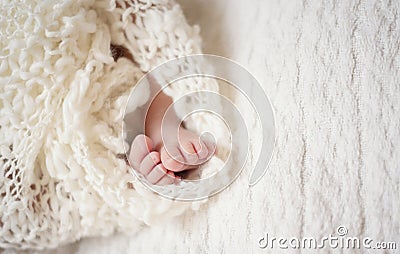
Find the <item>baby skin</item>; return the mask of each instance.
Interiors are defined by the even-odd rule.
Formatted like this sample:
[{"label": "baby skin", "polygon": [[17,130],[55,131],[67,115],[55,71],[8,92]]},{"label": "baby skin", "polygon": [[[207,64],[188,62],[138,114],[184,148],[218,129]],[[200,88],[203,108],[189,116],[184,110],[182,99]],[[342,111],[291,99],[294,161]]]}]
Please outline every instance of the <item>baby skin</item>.
[{"label": "baby skin", "polygon": [[[163,185],[180,183],[181,179],[176,173],[186,170],[194,169],[209,159],[214,153],[216,148],[214,143],[201,138],[196,134],[186,129],[182,126],[174,127],[177,116],[174,114],[175,119],[164,119],[164,131],[170,129],[167,133],[173,135],[177,135],[176,141],[165,143],[162,138],[161,131],[161,127],[164,115],[168,108],[172,103],[172,98],[161,92],[155,98],[149,108],[145,121],[145,135],[137,135],[132,143],[129,158],[132,167],[145,177],[151,184]],[[157,84],[150,80],[151,89],[157,89]]]}]

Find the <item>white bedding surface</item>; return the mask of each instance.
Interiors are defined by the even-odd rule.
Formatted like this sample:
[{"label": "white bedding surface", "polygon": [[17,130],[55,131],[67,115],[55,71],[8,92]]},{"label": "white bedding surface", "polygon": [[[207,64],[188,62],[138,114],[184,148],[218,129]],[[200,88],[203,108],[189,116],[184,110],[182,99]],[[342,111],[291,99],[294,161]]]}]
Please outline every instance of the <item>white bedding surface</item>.
[{"label": "white bedding surface", "polygon": [[[144,230],[135,236],[116,235],[112,237],[97,239],[85,239],[78,243],[60,248],[60,253],[267,253],[258,247],[258,239],[268,232],[270,236],[291,238],[310,236],[318,238],[334,234],[338,226],[345,226],[348,230],[348,236],[369,237],[375,241],[398,241],[400,237],[400,145],[400,33],[399,2],[393,1],[387,4],[376,1],[344,1],[334,0],[329,3],[320,0],[290,1],[237,0],[203,1],[180,1],[190,22],[201,26],[205,52],[225,56],[237,61],[248,69],[262,84],[272,103],[275,113],[277,140],[275,152],[267,174],[255,187],[247,188],[248,174],[244,174],[230,187],[214,198],[198,212],[191,212],[168,223]],[[291,253],[310,252],[310,250],[284,250],[274,249],[274,252]],[[332,249],[326,248],[315,253],[330,253]],[[353,250],[349,252],[365,253],[365,250]],[[253,164],[256,158],[249,158]]]}]

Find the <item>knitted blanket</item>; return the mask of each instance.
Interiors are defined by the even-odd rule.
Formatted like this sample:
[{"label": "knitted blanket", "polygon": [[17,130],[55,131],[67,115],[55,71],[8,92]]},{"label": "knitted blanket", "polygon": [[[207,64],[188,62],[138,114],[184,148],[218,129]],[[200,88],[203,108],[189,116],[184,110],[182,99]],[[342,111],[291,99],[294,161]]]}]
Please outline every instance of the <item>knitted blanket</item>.
[{"label": "knitted blanket", "polygon": [[[277,140],[275,150],[268,172],[255,187],[247,188],[248,175],[244,174],[228,189],[209,201],[201,210],[161,225],[147,228],[132,238],[119,234],[112,237],[88,239],[62,249],[57,253],[128,253],[233,253],[237,254],[248,253],[399,253],[400,243],[400,147],[398,143],[400,136],[400,1],[356,0],[345,1],[337,0],[328,1],[312,0],[301,1],[263,0],[250,1],[246,0],[192,1],[179,0],[189,21],[200,25],[204,51],[226,56],[239,62],[254,74],[270,97],[275,113]],[[324,248],[294,248],[289,245],[290,238],[303,239],[317,238],[319,245],[324,237],[337,236],[339,226],[349,229],[345,237],[362,239],[367,237],[373,240],[371,247],[381,241],[397,243],[397,249],[374,249],[360,248],[331,248],[327,242]],[[259,242],[267,233],[271,242],[272,237],[287,239],[288,249],[280,248],[278,240],[264,249],[260,248]],[[255,115],[247,114],[248,119],[255,119]]]},{"label": "knitted blanket", "polygon": [[[60,1],[26,0],[22,1],[1,1],[0,6],[0,215],[0,247],[37,248],[53,247],[88,236],[109,235],[116,231],[135,232],[145,224],[156,223],[161,220],[181,214],[188,207],[197,208],[198,203],[183,203],[161,198],[146,190],[130,172],[123,157],[124,151],[121,141],[124,137],[121,130],[125,105],[132,87],[145,73],[166,60],[190,54],[201,53],[198,28],[188,25],[179,6],[170,0],[138,0],[132,1],[114,0],[84,1],[66,0]],[[114,58],[109,45],[114,45],[124,49],[129,57]],[[194,82],[187,84],[188,88],[197,89],[203,85],[217,91],[217,86],[211,82],[207,85]],[[191,122],[194,129],[207,126],[207,121],[196,119]],[[185,91],[172,88],[169,93],[176,96]]]}]

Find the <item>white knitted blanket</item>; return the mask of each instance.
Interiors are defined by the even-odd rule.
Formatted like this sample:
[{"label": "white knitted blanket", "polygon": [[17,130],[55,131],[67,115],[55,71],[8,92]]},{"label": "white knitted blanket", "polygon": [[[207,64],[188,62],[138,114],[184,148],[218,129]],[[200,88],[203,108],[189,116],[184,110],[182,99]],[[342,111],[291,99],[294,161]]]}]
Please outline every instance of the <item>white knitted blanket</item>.
[{"label": "white knitted blanket", "polygon": [[[209,201],[205,208],[191,215],[176,218],[172,222],[145,229],[135,237],[128,237],[120,234],[112,237],[88,239],[62,249],[59,253],[192,253],[284,253],[398,253],[400,246],[400,145],[400,1],[360,0],[306,0],[302,1],[282,0],[244,0],[190,1],[180,0],[188,20],[200,25],[205,52],[226,56],[239,62],[251,71],[259,80],[270,97],[275,113],[277,136],[276,148],[267,174],[254,188],[247,188],[247,174],[242,176],[228,189]],[[397,250],[347,249],[336,248],[302,249],[259,248],[258,241],[263,236],[290,238],[314,237],[320,239],[336,232],[339,226],[347,226],[349,237],[369,237],[375,241],[397,241]]]},{"label": "white knitted blanket", "polygon": [[[67,0],[59,1],[28,0],[24,1],[0,1],[0,212],[0,247],[31,248],[53,247],[88,236],[109,235],[116,231],[135,233],[144,224],[150,224],[180,214],[188,207],[196,208],[199,204],[181,203],[161,198],[149,192],[131,175],[122,155],[124,151],[122,144],[122,124],[124,108],[132,87],[143,74],[166,60],[189,54],[201,53],[198,29],[187,24],[179,6],[170,0],[146,0],[130,1],[116,0],[83,1]],[[110,49],[111,44],[125,47],[133,58],[133,62],[125,58],[113,59]],[[203,84],[193,83],[187,84],[187,89],[197,89],[201,86],[214,90],[218,89],[214,83]],[[207,122],[199,118],[191,124],[195,130],[207,126]],[[169,93],[175,96],[186,91],[170,89]]]}]

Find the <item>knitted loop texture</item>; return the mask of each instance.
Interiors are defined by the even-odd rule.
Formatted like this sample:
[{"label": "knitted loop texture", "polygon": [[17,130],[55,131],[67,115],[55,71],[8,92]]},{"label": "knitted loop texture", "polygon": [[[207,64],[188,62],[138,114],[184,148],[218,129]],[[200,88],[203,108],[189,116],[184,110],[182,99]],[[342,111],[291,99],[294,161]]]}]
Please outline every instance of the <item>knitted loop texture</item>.
[{"label": "knitted loop texture", "polygon": [[[162,198],[147,190],[131,173],[124,159],[123,135],[122,130],[124,111],[132,86],[148,71],[167,60],[186,55],[201,53],[198,27],[188,25],[179,5],[169,0],[139,0],[125,1],[87,0],[83,1],[71,0],[58,1],[38,0],[0,1],[0,216],[0,247],[29,248],[50,248],[90,236],[109,235],[117,231],[136,232],[147,225],[181,214],[188,208],[196,209],[200,203],[179,202]],[[213,81],[199,82],[194,79],[169,88],[167,93],[176,98],[187,90],[203,89],[218,90],[217,84]],[[200,114],[188,125],[197,130],[217,127]],[[110,45],[118,45],[128,57],[113,58]]]}]

